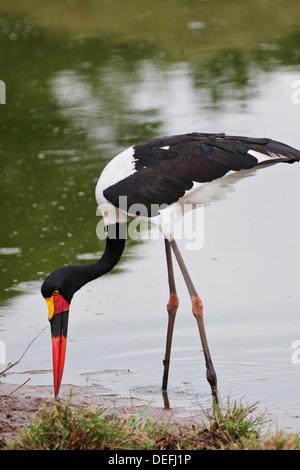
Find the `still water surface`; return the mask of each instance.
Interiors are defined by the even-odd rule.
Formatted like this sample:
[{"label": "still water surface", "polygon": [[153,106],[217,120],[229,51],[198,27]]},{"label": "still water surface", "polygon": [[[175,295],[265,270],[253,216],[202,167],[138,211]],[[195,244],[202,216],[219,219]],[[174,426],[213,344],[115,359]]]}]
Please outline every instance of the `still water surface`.
[{"label": "still water surface", "polygon": [[[55,2],[52,14],[32,1],[20,11],[14,2],[4,2],[0,28],[1,76],[7,87],[7,103],[0,108],[1,148],[0,339],[5,342],[7,361],[16,361],[36,334],[46,327],[19,364],[4,380],[21,384],[28,376],[32,385],[52,384],[50,338],[46,305],[40,294],[40,284],[48,273],[62,265],[91,262],[101,256],[105,244],[96,237],[97,217],[94,190],[99,174],[107,162],[120,151],[136,142],[161,135],[189,132],[222,132],[260,137],[268,136],[300,148],[299,126],[300,108],[293,86],[300,77],[300,32],[294,2],[246,2],[178,2],[170,10],[170,2],[164,1],[154,10],[147,2],[128,2],[126,11],[120,2],[104,2],[100,12],[98,2],[71,2],[63,7]],[[185,260],[204,303],[207,334],[218,377],[221,396],[259,402],[277,416],[280,424],[299,430],[300,405],[299,401],[300,365],[292,362],[293,342],[300,339],[299,238],[300,165],[281,165],[263,170],[237,184],[225,199],[204,209],[204,244],[202,250],[185,252]],[[128,241],[126,252],[114,272],[80,289],[73,299],[70,314],[67,357],[63,382],[78,385],[100,384],[117,393],[146,398],[163,407],[160,390],[167,318],[168,289],[163,244],[161,240]],[[190,409],[211,403],[199,338],[184,284],[176,268],[176,277],[180,303],[175,329],[169,383],[170,406]],[[247,19],[255,11],[255,24]],[[179,240],[180,247],[184,250],[186,241]],[[167,11],[170,21],[162,20]]]}]

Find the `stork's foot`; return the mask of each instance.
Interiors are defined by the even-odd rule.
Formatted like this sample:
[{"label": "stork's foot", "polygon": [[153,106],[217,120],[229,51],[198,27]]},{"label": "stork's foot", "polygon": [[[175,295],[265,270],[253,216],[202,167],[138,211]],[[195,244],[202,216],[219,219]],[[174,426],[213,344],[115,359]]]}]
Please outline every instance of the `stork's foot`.
[{"label": "stork's foot", "polygon": [[166,390],[162,390],[162,395],[164,404],[164,408],[167,410],[171,409],[170,408],[170,405],[167,391]]},{"label": "stork's foot", "polygon": [[212,361],[209,350],[205,331],[204,327],[203,314],[203,305],[202,301],[199,296],[191,296],[193,314],[197,322],[199,331],[204,353],[206,366],[206,378],[210,385],[214,404],[218,405],[217,377]]},{"label": "stork's foot", "polygon": [[212,397],[214,406],[218,406],[219,402],[218,395],[217,382],[217,378],[216,373],[213,367],[209,366],[207,366],[206,377],[208,382],[209,382],[211,389]]}]

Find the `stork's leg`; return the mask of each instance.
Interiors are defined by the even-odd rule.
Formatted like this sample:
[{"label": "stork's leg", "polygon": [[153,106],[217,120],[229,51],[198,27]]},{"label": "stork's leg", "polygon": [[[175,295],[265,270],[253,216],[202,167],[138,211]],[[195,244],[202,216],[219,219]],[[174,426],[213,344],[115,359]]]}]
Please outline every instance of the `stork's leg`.
[{"label": "stork's leg", "polygon": [[162,385],[162,390],[167,390],[167,385],[168,379],[170,358],[173,333],[175,318],[177,310],[179,303],[176,291],[172,260],[172,255],[169,241],[165,238],[165,247],[167,263],[168,273],[168,278],[170,294],[169,301],[167,305],[168,317],[168,324],[166,344],[165,357],[163,361],[164,369]]},{"label": "stork's leg", "polygon": [[216,405],[218,403],[217,382],[217,378],[215,370],[211,358],[204,326],[203,313],[203,304],[194,286],[187,269],[175,240],[172,240],[170,243],[182,273],[190,295],[192,303],[192,310],[198,325],[201,341],[205,359],[206,367],[206,376],[211,388],[213,400]]}]

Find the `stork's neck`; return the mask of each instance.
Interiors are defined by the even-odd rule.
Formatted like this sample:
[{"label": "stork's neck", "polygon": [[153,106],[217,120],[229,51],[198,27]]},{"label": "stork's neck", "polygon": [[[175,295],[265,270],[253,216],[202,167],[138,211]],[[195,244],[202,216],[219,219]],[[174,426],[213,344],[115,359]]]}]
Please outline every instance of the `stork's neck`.
[{"label": "stork's neck", "polygon": [[87,283],[95,279],[112,270],[113,268],[118,262],[123,252],[125,246],[124,227],[128,224],[116,224],[112,231],[110,226],[107,232],[106,245],[105,250],[101,258],[96,262],[88,265],[80,266],[74,266],[74,273],[76,280],[74,279],[76,283],[75,289],[77,290]]}]

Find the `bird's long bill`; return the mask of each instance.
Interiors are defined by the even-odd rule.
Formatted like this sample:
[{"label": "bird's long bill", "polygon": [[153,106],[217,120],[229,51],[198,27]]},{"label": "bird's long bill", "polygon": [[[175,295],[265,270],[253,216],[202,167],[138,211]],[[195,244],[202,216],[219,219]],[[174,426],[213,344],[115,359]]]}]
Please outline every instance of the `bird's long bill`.
[{"label": "bird's long bill", "polygon": [[66,351],[68,321],[69,311],[64,311],[53,316],[50,322],[51,326],[52,344],[53,368],[54,389],[55,397],[58,395],[61,383],[64,367]]}]

